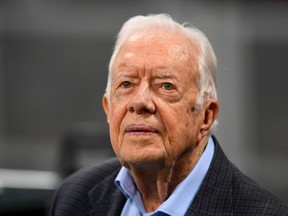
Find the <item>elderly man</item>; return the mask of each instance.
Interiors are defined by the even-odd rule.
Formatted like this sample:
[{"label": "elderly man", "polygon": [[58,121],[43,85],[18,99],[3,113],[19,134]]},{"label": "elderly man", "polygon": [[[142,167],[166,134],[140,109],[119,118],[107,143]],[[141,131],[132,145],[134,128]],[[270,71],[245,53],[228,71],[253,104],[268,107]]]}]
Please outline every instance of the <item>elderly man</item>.
[{"label": "elderly man", "polygon": [[192,215],[288,215],[288,206],[244,175],[233,165],[228,161],[215,138],[210,133],[218,113],[219,106],[217,100],[216,87],[216,60],[212,47],[203,33],[195,28],[178,24],[166,15],[135,16],[124,24],[118,36],[110,64],[106,92],[103,98],[103,105],[109,125],[111,142],[118,159],[113,159],[102,164],[82,170],[65,180],[55,195],[50,212],[53,216],[121,215],[125,216],[148,215],[169,215],[173,216]]}]

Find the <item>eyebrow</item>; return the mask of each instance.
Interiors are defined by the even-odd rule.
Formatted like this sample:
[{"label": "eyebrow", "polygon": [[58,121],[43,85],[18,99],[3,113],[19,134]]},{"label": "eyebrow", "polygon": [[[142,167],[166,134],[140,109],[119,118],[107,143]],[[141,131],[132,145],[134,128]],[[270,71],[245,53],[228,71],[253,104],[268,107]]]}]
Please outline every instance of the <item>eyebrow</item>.
[{"label": "eyebrow", "polygon": [[114,78],[118,79],[121,78],[137,78],[137,75],[133,74],[129,73],[131,72],[125,71],[121,71],[117,72],[114,76]]},{"label": "eyebrow", "polygon": [[[153,70],[152,75],[153,79],[174,79],[178,81],[181,79],[181,78],[175,75],[175,73],[164,66],[156,66]],[[130,78],[136,78],[138,77],[138,73],[134,71],[132,72],[130,72],[126,70],[120,70],[115,74],[115,78],[125,77]],[[127,65],[125,64],[124,64],[125,66]]]},{"label": "eyebrow", "polygon": [[178,77],[173,74],[175,73],[169,72],[164,72],[159,74],[158,73],[155,77],[155,78],[164,79],[172,79],[170,78],[178,80]]},{"label": "eyebrow", "polygon": [[127,71],[120,71],[118,72],[117,72],[116,76],[119,76],[117,75],[122,76],[128,76],[131,74]]}]

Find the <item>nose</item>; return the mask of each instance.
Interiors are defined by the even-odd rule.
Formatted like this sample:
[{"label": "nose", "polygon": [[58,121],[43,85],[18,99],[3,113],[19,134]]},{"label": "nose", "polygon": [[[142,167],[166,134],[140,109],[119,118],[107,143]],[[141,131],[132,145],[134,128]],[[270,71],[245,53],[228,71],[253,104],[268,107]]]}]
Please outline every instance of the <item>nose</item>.
[{"label": "nose", "polygon": [[129,103],[127,108],[129,112],[135,112],[136,114],[151,113],[151,114],[155,113],[156,109],[155,105],[152,99],[150,90],[148,85],[140,85],[139,90],[138,88],[136,92],[133,96]]}]

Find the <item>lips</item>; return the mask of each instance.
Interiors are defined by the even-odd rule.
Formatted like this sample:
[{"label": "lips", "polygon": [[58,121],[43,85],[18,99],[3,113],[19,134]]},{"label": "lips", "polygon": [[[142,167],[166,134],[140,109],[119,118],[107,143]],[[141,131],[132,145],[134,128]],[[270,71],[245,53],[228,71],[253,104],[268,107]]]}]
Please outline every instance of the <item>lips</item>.
[{"label": "lips", "polygon": [[158,131],[152,127],[147,125],[130,125],[126,128],[126,132],[131,133],[157,133]]}]

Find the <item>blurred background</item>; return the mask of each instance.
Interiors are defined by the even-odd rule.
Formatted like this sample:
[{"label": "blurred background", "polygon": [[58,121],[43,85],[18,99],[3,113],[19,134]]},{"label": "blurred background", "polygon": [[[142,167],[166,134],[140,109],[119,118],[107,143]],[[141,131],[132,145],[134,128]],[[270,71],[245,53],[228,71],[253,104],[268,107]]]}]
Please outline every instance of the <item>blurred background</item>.
[{"label": "blurred background", "polygon": [[106,85],[107,67],[116,35],[124,21],[134,15],[156,13],[168,13],[181,23],[187,21],[199,28],[206,34],[214,47],[218,60],[218,92],[221,109],[218,128],[215,133],[228,157],[245,173],[262,185],[288,202],[288,117],[287,113],[288,101],[288,59],[288,3],[278,0],[250,1],[214,1],[210,0],[194,1],[183,0],[137,1],[122,0],[98,1],[65,1],[0,0],[0,215],[45,215],[46,209],[52,194],[61,179],[83,166],[99,162],[113,156],[109,141],[106,119],[101,104],[102,97]]}]

